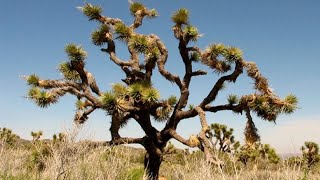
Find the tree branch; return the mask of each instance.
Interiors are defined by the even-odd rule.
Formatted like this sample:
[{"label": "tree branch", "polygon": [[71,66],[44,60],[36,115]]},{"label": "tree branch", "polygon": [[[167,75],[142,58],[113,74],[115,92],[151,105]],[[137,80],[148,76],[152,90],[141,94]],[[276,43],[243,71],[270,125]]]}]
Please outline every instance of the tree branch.
[{"label": "tree branch", "polygon": [[201,103],[199,106],[203,108],[208,104],[213,101],[214,101],[224,82],[227,81],[235,82],[238,77],[243,71],[243,66],[241,61],[237,61],[236,64],[235,68],[232,74],[224,76],[223,76],[220,78],[219,79],[213,87],[209,94],[207,96]]}]

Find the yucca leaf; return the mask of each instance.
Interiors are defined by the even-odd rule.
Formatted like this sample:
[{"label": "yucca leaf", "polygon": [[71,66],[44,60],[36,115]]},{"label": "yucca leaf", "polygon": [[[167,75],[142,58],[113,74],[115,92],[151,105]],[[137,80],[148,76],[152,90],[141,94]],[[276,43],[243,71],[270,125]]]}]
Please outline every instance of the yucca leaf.
[{"label": "yucca leaf", "polygon": [[85,102],[81,101],[83,100],[78,100],[76,103],[76,108],[77,110],[81,110],[84,109],[85,105]]},{"label": "yucca leaf", "polygon": [[112,90],[113,94],[117,97],[124,97],[127,93],[127,87],[125,85],[118,83],[116,83],[112,85]]},{"label": "yucca leaf", "polygon": [[75,81],[79,81],[81,79],[80,76],[76,70],[72,69],[72,67],[70,63],[68,62],[64,62],[60,64],[59,63],[58,69],[61,73],[65,79]]},{"label": "yucca leaf", "polygon": [[145,7],[143,4],[136,2],[135,2],[131,4],[130,7],[130,11],[133,16],[134,16],[137,11],[142,11],[146,8]]},{"label": "yucca leaf", "polygon": [[100,101],[104,107],[108,109],[113,108],[111,107],[115,105],[116,97],[112,92],[107,92],[103,93],[100,97]]},{"label": "yucca leaf", "polygon": [[157,13],[156,9],[151,9],[147,15],[148,18],[153,18],[158,16],[158,11]]},{"label": "yucca leaf", "polygon": [[100,14],[102,13],[102,8],[99,6],[94,6],[88,3],[85,6],[81,7],[80,8],[80,9],[83,13],[85,15],[90,19],[88,20],[96,20],[100,18]]},{"label": "yucca leaf", "polygon": [[198,29],[196,27],[189,25],[188,25],[183,29],[183,33],[184,32],[186,37],[192,41],[197,41],[197,39],[199,36]]},{"label": "yucca leaf", "polygon": [[228,47],[224,52],[224,56],[226,59],[227,60],[230,62],[238,61],[238,60],[242,59],[242,57],[243,51],[242,53],[241,49],[234,47]]},{"label": "yucca leaf", "polygon": [[209,46],[206,50],[207,51],[210,53],[210,57],[215,59],[216,58],[220,55],[223,55],[225,53],[226,49],[225,45],[224,45],[220,43],[216,44],[214,44]]},{"label": "yucca leaf", "polygon": [[288,114],[291,113],[292,113],[297,109],[297,105],[298,101],[297,97],[291,94],[287,96],[284,100],[284,104],[281,108],[281,111]]},{"label": "yucca leaf", "polygon": [[189,13],[187,9],[183,8],[178,10],[172,15],[172,17],[171,18],[173,22],[179,25],[186,24],[190,23],[189,22]]},{"label": "yucca leaf", "polygon": [[65,52],[67,53],[68,57],[71,61],[81,61],[85,60],[87,56],[87,52],[80,46],[72,43],[68,44],[67,44],[65,48]]},{"label": "yucca leaf", "polygon": [[178,101],[176,96],[173,96],[173,95],[169,97],[167,101],[170,106],[174,106],[177,102]]},{"label": "yucca leaf", "polygon": [[91,36],[93,44],[99,46],[100,46],[104,45],[107,41],[108,39],[106,37],[106,33],[108,33],[110,28],[109,27],[108,25],[104,24],[100,26],[100,28],[96,31],[92,32]]},{"label": "yucca leaf", "polygon": [[146,53],[148,49],[148,41],[146,37],[142,35],[136,35],[132,37],[131,37],[129,41],[129,46],[137,51],[137,52],[142,53]]},{"label": "yucca leaf", "polygon": [[39,85],[39,81],[40,79],[37,75],[33,74],[27,77],[27,81],[28,85],[34,86],[38,86]]},{"label": "yucca leaf", "polygon": [[230,94],[228,97],[228,101],[230,105],[233,105],[239,102],[239,100],[237,96],[238,95]]},{"label": "yucca leaf", "polygon": [[228,72],[231,68],[230,64],[228,62],[224,61],[217,61],[217,63],[211,68],[214,68],[214,72],[218,74],[222,74]]},{"label": "yucca leaf", "polygon": [[199,53],[197,52],[191,52],[190,55],[190,60],[193,61],[197,62],[202,59],[201,58],[201,57]]},{"label": "yucca leaf", "polygon": [[114,27],[115,33],[119,36],[117,37],[121,40],[128,41],[132,33],[132,30],[123,23],[121,22],[117,23],[116,23]]},{"label": "yucca leaf", "polygon": [[142,93],[144,86],[143,88],[142,84],[138,83],[135,83],[131,85],[128,87],[128,92],[131,97],[135,98],[139,98],[141,97],[141,93]]},{"label": "yucca leaf", "polygon": [[160,94],[159,94],[158,90],[157,90],[154,88],[146,88],[148,89],[143,89],[142,94],[142,99],[147,102],[155,102],[160,98]]}]

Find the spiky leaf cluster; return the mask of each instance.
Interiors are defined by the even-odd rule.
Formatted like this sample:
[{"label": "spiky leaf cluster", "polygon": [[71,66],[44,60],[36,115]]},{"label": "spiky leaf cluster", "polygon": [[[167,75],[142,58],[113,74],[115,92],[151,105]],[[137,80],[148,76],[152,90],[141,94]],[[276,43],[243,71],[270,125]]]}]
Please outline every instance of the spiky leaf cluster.
[{"label": "spiky leaf cluster", "polygon": [[250,146],[246,145],[241,146],[239,151],[236,154],[239,160],[240,161],[244,164],[246,165],[250,162],[255,163],[260,160],[267,161],[271,163],[277,164],[280,160],[280,158],[276,153],[275,149],[273,148],[268,144],[255,143]]},{"label": "spiky leaf cluster", "polygon": [[78,72],[72,68],[71,64],[68,62],[64,62],[60,64],[59,63],[58,69],[61,73],[65,79],[73,81],[78,81],[80,80],[80,76]]},{"label": "spiky leaf cluster", "polygon": [[242,54],[243,54],[241,50],[241,49],[234,47],[230,47],[226,48],[226,49],[223,54],[227,61],[228,61],[232,62],[237,61],[242,59]]},{"label": "spiky leaf cluster", "polygon": [[38,76],[34,74],[33,74],[29,76],[28,76],[26,80],[27,80],[28,85],[34,86],[38,86],[39,84],[39,80],[40,80],[39,76]]},{"label": "spiky leaf cluster", "polygon": [[81,46],[71,43],[67,45],[66,44],[65,51],[70,61],[84,61],[87,57],[87,53]]},{"label": "spiky leaf cluster", "polygon": [[173,107],[168,104],[166,106],[162,106],[158,108],[157,108],[156,112],[156,116],[154,116],[156,121],[162,122],[168,120],[173,109]]},{"label": "spiky leaf cluster", "polygon": [[66,134],[62,133],[57,134],[59,135],[53,134],[53,135],[52,139],[54,144],[57,144],[65,141],[66,139]]},{"label": "spiky leaf cluster", "polygon": [[170,96],[167,100],[167,101],[170,106],[174,106],[177,102],[178,101],[176,96]]},{"label": "spiky leaf cluster", "polygon": [[158,101],[159,97],[160,99],[160,95],[158,91],[159,90],[157,90],[154,88],[147,88],[143,90],[142,93],[142,100],[144,100],[146,102],[154,102]]},{"label": "spiky leaf cluster", "polygon": [[13,133],[12,130],[4,127],[5,128],[0,128],[0,145],[4,145],[8,144],[9,145],[13,145],[19,137],[19,136]]},{"label": "spiky leaf cluster", "polygon": [[86,5],[80,8],[80,9],[83,13],[85,15],[90,19],[88,20],[96,20],[100,18],[100,14],[102,13],[102,8],[99,6],[94,6],[88,3]]},{"label": "spiky leaf cluster", "polygon": [[201,58],[201,57],[199,53],[197,52],[191,52],[190,55],[190,60],[193,61],[197,62],[202,59]]},{"label": "spiky leaf cluster", "polygon": [[218,43],[219,44],[214,44],[210,45],[205,51],[209,54],[207,56],[212,59],[216,59],[219,55],[224,55],[227,48],[224,44]]},{"label": "spiky leaf cluster", "polygon": [[106,110],[113,110],[116,103],[116,96],[111,92],[107,92],[103,93],[100,97],[100,101]]},{"label": "spiky leaf cluster", "polygon": [[281,112],[288,113],[286,114],[293,113],[296,108],[297,110],[298,99],[297,97],[291,94],[289,95],[284,99],[284,103],[282,107],[281,108]]},{"label": "spiky leaf cluster", "polygon": [[239,103],[239,97],[238,99],[237,95],[231,94],[228,96],[228,102],[231,106],[232,105]]},{"label": "spiky leaf cluster", "polygon": [[116,38],[120,38],[119,39],[124,41],[128,41],[131,36],[132,32],[132,30],[122,22],[119,22],[115,24],[114,29],[115,33],[119,36]]},{"label": "spiky leaf cluster", "polygon": [[48,107],[49,105],[57,102],[58,98],[61,94],[59,94],[51,93],[36,87],[32,87],[28,92],[28,98],[32,99],[39,107],[44,108]]},{"label": "spiky leaf cluster", "polygon": [[126,86],[122,84],[118,83],[116,83],[112,85],[112,93],[118,98],[124,98],[127,94],[128,91]]},{"label": "spiky leaf cluster", "polygon": [[39,131],[37,132],[31,131],[31,135],[33,139],[33,141],[38,141],[41,137],[43,135],[43,131]]},{"label": "spiky leaf cluster", "polygon": [[147,36],[139,35],[134,35],[136,36],[132,36],[129,41],[129,47],[130,47],[135,50],[139,53],[146,53],[148,49],[148,41],[146,37]]},{"label": "spiky leaf cluster", "polygon": [[108,39],[106,35],[109,31],[110,29],[108,25],[104,24],[102,25],[101,25],[99,29],[93,32],[92,32],[91,36],[93,44],[99,46],[101,46],[105,44],[108,40]]},{"label": "spiky leaf cluster", "polygon": [[319,162],[320,162],[319,145],[317,143],[313,142],[305,142],[304,146],[301,147],[301,149],[303,156],[304,160],[309,168]]},{"label": "spiky leaf cluster", "polygon": [[173,22],[177,24],[178,25],[188,24],[189,22],[189,11],[187,9],[183,8],[182,8],[178,10],[172,15],[172,17],[171,18]]},{"label": "spiky leaf cluster", "polygon": [[75,105],[77,110],[83,110],[84,109],[86,104],[85,103],[84,101],[80,100],[78,100]]},{"label": "spiky leaf cluster", "polygon": [[149,13],[147,15],[148,18],[153,18],[158,16],[158,11],[157,13],[156,9],[153,9],[149,10]]},{"label": "spiky leaf cluster", "polygon": [[280,161],[280,157],[277,154],[274,148],[273,148],[268,144],[261,144],[259,149],[261,157],[268,160],[270,162],[276,164]]},{"label": "spiky leaf cluster", "polygon": [[131,4],[130,7],[130,11],[133,16],[137,13],[136,12],[140,11],[144,11],[145,10],[145,6],[143,4],[136,2],[135,2]]},{"label": "spiky leaf cluster", "polygon": [[185,26],[183,30],[185,37],[186,40],[197,41],[197,40],[199,36],[198,29],[195,27],[191,25],[186,25],[188,26]]}]

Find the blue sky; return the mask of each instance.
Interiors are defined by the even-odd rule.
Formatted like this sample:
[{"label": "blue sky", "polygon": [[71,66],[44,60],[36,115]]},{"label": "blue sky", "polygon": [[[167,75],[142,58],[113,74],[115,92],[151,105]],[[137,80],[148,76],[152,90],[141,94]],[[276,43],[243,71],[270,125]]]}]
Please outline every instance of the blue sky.
[{"label": "blue sky", "polygon": [[[293,114],[288,116],[280,115],[277,121],[277,125],[255,118],[255,122],[262,137],[263,143],[268,143],[275,147],[280,152],[296,152],[305,140],[320,142],[320,111],[318,103],[320,96],[320,52],[320,10],[320,2],[316,0],[283,0],[255,1],[251,0],[229,1],[206,0],[200,1],[183,0],[167,1],[144,0],[140,1],[148,7],[157,9],[160,16],[155,19],[144,21],[143,26],[137,31],[148,34],[154,33],[159,35],[169,50],[169,58],[166,68],[181,75],[184,69],[178,54],[177,41],[173,38],[171,16],[174,11],[182,7],[189,9],[191,16],[191,24],[195,25],[204,36],[196,43],[201,49],[212,43],[223,43],[227,45],[237,46],[243,50],[245,59],[256,62],[264,76],[269,77],[269,82],[276,93],[283,97],[291,92],[299,97],[299,109]],[[43,130],[46,138],[71,126],[75,108],[74,103],[76,98],[69,96],[62,98],[59,103],[47,109],[41,109],[37,107],[30,101],[24,98],[28,88],[26,84],[19,76],[35,73],[44,78],[62,78],[56,70],[59,63],[65,60],[64,47],[67,43],[74,43],[81,44],[88,52],[87,69],[94,74],[102,90],[109,90],[111,83],[118,82],[124,77],[119,68],[109,61],[109,58],[90,42],[90,33],[98,27],[96,23],[88,21],[76,7],[83,5],[85,1],[47,1],[35,0],[31,1],[3,0],[0,9],[0,59],[1,63],[0,80],[1,86],[0,101],[0,127],[7,127],[12,129],[22,137],[28,138],[31,130]],[[86,2],[103,6],[105,16],[122,18],[128,25],[133,20],[128,11],[128,1],[103,0]],[[190,104],[197,104],[205,97],[217,79],[216,75],[210,72],[206,77],[196,77],[191,84]],[[110,119],[100,110],[91,115],[86,127],[94,139],[106,139],[110,137],[108,132]],[[245,124],[245,117],[225,113],[207,114],[209,123],[219,122],[234,128],[237,139],[243,140],[242,134]],[[245,72],[236,84],[229,84],[225,90],[219,94],[216,104],[222,104],[229,93],[244,94],[252,92],[252,83]],[[177,88],[156,73],[153,82],[164,98],[178,93]],[[177,130],[186,137],[196,133],[200,127],[197,118],[184,121]],[[142,132],[136,123],[132,122],[120,132],[124,135],[142,136]],[[121,58],[125,59],[129,56],[123,45],[119,44],[118,53]],[[206,69],[203,65],[196,65],[197,68]],[[154,123],[159,128],[164,125]]]}]

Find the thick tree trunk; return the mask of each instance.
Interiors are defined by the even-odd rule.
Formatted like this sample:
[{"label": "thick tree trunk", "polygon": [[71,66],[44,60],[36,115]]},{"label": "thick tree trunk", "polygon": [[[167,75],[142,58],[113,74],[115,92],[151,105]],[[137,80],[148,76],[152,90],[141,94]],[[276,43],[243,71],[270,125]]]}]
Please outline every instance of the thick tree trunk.
[{"label": "thick tree trunk", "polygon": [[157,155],[153,155],[153,156],[146,153],[144,162],[144,166],[147,173],[148,179],[151,180],[158,180],[160,167],[162,160],[161,156]]}]

